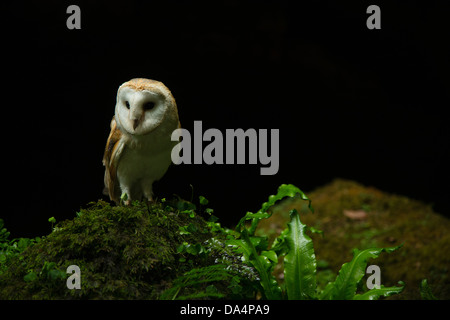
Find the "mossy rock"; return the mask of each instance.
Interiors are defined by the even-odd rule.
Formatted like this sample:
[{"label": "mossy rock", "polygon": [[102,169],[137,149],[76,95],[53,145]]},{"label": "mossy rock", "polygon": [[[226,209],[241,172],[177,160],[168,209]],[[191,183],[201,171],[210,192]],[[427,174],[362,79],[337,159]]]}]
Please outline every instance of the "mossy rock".
[{"label": "mossy rock", "polygon": [[[5,272],[0,273],[0,299],[159,299],[162,293],[171,286],[173,280],[196,268],[214,265],[215,249],[210,247],[208,254],[181,254],[177,251],[181,245],[188,243],[200,246],[213,236],[220,238],[221,234],[213,234],[211,228],[204,219],[191,210],[180,211],[160,203],[149,205],[137,202],[130,206],[111,206],[108,202],[100,201],[84,209],[74,219],[61,222],[56,225],[54,231],[10,261]],[[224,270],[223,277],[204,283],[216,297],[227,297],[229,281],[236,281],[235,275],[227,274]],[[68,289],[66,283],[66,268],[71,265],[79,266],[81,273],[81,289]],[[201,294],[201,287],[191,289],[191,293],[199,291],[199,297],[208,298],[207,294]]]},{"label": "mossy rock", "polygon": [[[315,211],[312,215],[307,207],[307,203],[297,198],[286,199],[272,208],[272,218],[261,220],[258,228],[259,232],[271,234],[272,240],[284,229],[289,219],[289,210],[298,209],[303,223],[323,231],[323,235],[312,234],[318,266],[318,284],[322,289],[328,281],[333,281],[342,264],[351,260],[353,248],[363,249],[374,247],[390,247],[403,244],[402,248],[391,254],[382,255],[371,263],[381,267],[381,285],[394,286],[401,280],[407,284],[402,294],[391,296],[389,299],[421,299],[419,287],[422,279],[428,279],[428,283],[436,297],[440,299],[450,299],[450,220],[434,212],[431,206],[406,197],[387,193],[352,181],[337,179],[329,184],[308,193]],[[283,277],[282,266],[275,271],[281,282]]]}]

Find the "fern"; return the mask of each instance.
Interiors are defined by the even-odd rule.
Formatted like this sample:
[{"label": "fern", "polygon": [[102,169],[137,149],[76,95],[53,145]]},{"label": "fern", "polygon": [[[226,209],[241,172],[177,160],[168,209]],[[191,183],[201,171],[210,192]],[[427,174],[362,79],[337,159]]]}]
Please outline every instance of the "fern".
[{"label": "fern", "polygon": [[[316,260],[312,240],[306,233],[307,228],[314,232],[321,232],[313,228],[309,228],[301,223],[299,215],[295,209],[290,212],[291,219],[288,226],[273,243],[272,247],[268,248],[267,237],[258,237],[254,236],[258,223],[262,219],[270,218],[271,214],[267,211],[275,202],[284,198],[300,195],[302,199],[308,201],[309,208],[313,212],[310,199],[299,189],[293,185],[281,185],[276,195],[270,196],[268,201],[264,203],[259,211],[255,213],[248,212],[239,222],[236,228],[239,235],[228,240],[228,244],[232,245],[238,253],[243,254],[246,263],[253,266],[260,276],[260,290],[263,297],[267,299],[331,299],[335,300],[358,299],[371,300],[399,293],[403,290],[404,284],[400,281],[401,287],[383,287],[374,289],[362,294],[357,294],[356,290],[364,274],[368,259],[377,257],[383,252],[392,252],[401,247],[385,248],[374,248],[363,250],[355,250],[355,255],[352,261],[343,265],[335,281],[328,284],[321,293],[317,292],[316,269]],[[284,277],[285,289],[278,285],[272,272],[279,259],[284,255]],[[249,227],[244,224],[248,220],[252,221]]]},{"label": "fern", "polygon": [[371,300],[382,296],[388,296],[402,291],[404,286],[387,288],[383,287],[378,289],[373,289],[361,295],[356,295],[357,286],[364,275],[368,259],[378,257],[382,252],[386,252],[390,253],[400,248],[401,246],[389,248],[372,248],[364,250],[355,250],[353,259],[349,263],[345,263],[340,269],[339,274],[334,282],[329,283],[322,293],[320,297],[322,299],[340,300],[359,299]]},{"label": "fern", "polygon": [[208,297],[211,298],[222,298],[226,296],[225,293],[220,292],[214,285],[223,282],[229,282],[233,276],[227,269],[225,264],[215,264],[208,266],[199,268],[195,268],[187,272],[183,275],[175,279],[171,288],[167,290],[161,295],[160,299],[165,300],[172,300],[177,299],[181,300],[190,299],[199,299]]}]

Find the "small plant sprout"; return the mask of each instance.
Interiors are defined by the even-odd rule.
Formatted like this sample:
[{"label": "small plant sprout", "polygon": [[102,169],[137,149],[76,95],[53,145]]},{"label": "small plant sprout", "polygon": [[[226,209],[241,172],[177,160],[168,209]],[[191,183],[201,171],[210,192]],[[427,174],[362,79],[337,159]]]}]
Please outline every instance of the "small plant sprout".
[{"label": "small plant sprout", "polygon": [[54,227],[55,222],[56,224],[56,219],[54,217],[50,217],[48,220],[49,223],[50,221],[51,225],[52,231]]},{"label": "small plant sprout", "polygon": [[120,199],[120,203],[123,204],[127,202],[128,198],[127,192],[126,194],[125,192],[121,194]]},{"label": "small plant sprout", "polygon": [[206,205],[210,202],[203,196],[199,196],[199,201],[201,205]]}]

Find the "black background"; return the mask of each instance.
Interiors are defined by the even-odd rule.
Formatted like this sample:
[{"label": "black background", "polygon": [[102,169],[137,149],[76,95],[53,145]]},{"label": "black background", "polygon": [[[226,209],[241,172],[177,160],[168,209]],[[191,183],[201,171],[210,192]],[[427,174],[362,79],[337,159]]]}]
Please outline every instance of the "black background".
[{"label": "black background", "polygon": [[[193,132],[193,120],[202,120],[204,129],[280,129],[280,169],[275,176],[259,176],[260,165],[173,165],[154,189],[160,198],[175,193],[190,199],[192,183],[195,197],[202,195],[210,200],[210,205],[225,225],[232,227],[246,211],[255,211],[283,183],[293,183],[305,192],[329,182],[336,177],[349,178],[387,191],[406,195],[432,204],[439,213],[449,216],[448,191],[448,115],[450,84],[448,8],[444,1],[311,1],[305,4],[298,1],[121,1],[71,1],[9,3],[2,13],[2,140],[3,184],[1,217],[14,237],[46,235],[50,230],[49,217],[54,216],[57,221],[74,217],[77,210],[102,197],[104,167],[101,161],[114,109],[117,87],[134,77],[146,77],[164,82],[171,90],[177,102],[182,126]],[[381,7],[381,30],[368,30],[366,9],[372,3]],[[81,7],[81,30],[67,30],[67,8],[72,3]]]}]

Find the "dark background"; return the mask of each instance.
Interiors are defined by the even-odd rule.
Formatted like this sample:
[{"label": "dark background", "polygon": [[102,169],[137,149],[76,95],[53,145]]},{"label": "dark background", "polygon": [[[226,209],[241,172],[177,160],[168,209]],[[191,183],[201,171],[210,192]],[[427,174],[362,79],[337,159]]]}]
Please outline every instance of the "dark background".
[{"label": "dark background", "polygon": [[[0,215],[13,237],[46,235],[50,230],[49,217],[54,216],[57,221],[73,218],[80,208],[102,197],[104,167],[101,161],[114,109],[117,87],[134,77],[146,77],[164,82],[171,90],[177,102],[182,126],[192,131],[194,119],[203,121],[203,129],[217,128],[224,132],[228,128],[280,129],[280,169],[276,176],[259,176],[260,165],[188,165],[172,166],[164,178],[154,188],[160,197],[175,193],[189,199],[193,185],[195,198],[204,195],[224,225],[233,226],[246,211],[255,211],[283,183],[292,183],[307,192],[338,177],[347,178],[391,192],[406,195],[433,204],[436,211],[449,216],[448,191],[448,110],[450,87],[448,7],[444,1],[313,1],[299,5],[300,1],[163,1],[123,1],[119,4],[111,1],[58,1],[9,3],[2,11],[2,120],[3,204]],[[68,30],[66,9],[72,3],[81,7],[81,30]],[[372,3],[381,7],[381,30],[367,30],[367,8]]]}]

